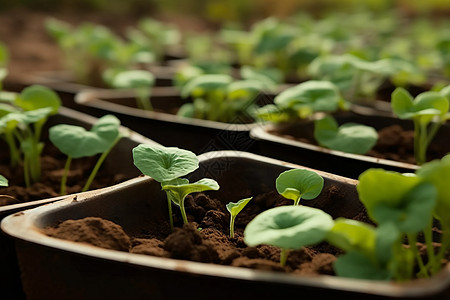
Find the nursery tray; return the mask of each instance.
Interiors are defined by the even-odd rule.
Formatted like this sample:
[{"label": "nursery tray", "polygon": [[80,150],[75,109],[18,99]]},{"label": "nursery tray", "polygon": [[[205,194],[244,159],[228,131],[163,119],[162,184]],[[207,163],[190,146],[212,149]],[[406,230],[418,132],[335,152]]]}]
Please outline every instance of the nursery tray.
[{"label": "nursery tray", "polygon": [[[349,279],[325,275],[311,277],[277,272],[241,268],[142,255],[110,250],[49,237],[42,233],[41,229],[55,225],[67,219],[79,219],[89,216],[106,218],[122,226],[126,232],[131,233],[142,229],[142,223],[152,218],[160,221],[167,216],[167,201],[159,183],[143,176],[112,187],[85,193],[76,198],[69,196],[63,200],[7,217],[2,222],[2,229],[15,240],[26,295],[31,299],[153,299],[269,299],[307,298],[336,297],[331,299],[434,299],[442,299],[450,285],[450,269],[449,265],[438,275],[428,280],[419,280],[409,283],[398,283]],[[253,194],[257,194],[263,185],[275,189],[275,179],[283,171],[300,166],[248,153],[233,151],[218,151],[200,155],[200,168],[190,175],[190,180],[208,177],[217,180],[221,187],[216,196],[234,202],[243,196],[244,190],[235,188],[237,182],[246,184]],[[306,205],[323,209],[335,218],[340,216],[350,218],[354,217],[363,209],[356,192],[356,181],[316,170],[324,179],[324,189],[316,199],[308,201]],[[327,191],[332,185],[340,190],[340,197],[327,198]]]},{"label": "nursery tray", "polygon": [[[284,136],[272,133],[277,132],[283,133],[292,130],[298,133],[295,137],[306,137],[313,139],[314,121],[306,121],[291,124],[268,124],[253,128],[250,133],[251,138],[255,140],[256,146],[256,150],[259,154],[274,158],[283,160],[355,179],[363,172],[370,168],[382,168],[403,173],[414,172],[420,167],[414,164],[385,159],[333,150]],[[410,120],[402,120],[392,116],[367,114],[368,115],[351,113],[335,116],[336,121],[340,124],[351,122],[368,125],[378,130],[385,127],[397,124],[401,126],[403,129],[412,130],[414,126]],[[440,129],[433,141],[432,144],[438,143],[450,151],[450,141],[447,136],[450,136],[450,126],[444,125]]]},{"label": "nursery tray", "polygon": [[[166,146],[175,146],[192,151],[199,154],[211,151],[224,150],[233,150],[254,152],[253,140],[249,136],[250,130],[259,125],[255,123],[243,124],[236,124],[181,117],[174,114],[180,106],[188,101],[180,97],[179,92],[173,88],[153,88],[151,100],[155,111],[147,111],[136,108],[136,92],[131,90],[93,90],[80,92],[76,97],[76,103],[90,109],[89,113],[98,116],[108,113],[116,115],[124,125]],[[263,94],[258,101],[272,102],[272,96]]]},{"label": "nursery tray", "polygon": [[[145,137],[122,126],[122,130],[130,131],[130,136],[121,139],[115,147],[109,154],[101,168],[108,170],[112,173],[117,172],[133,177],[139,176],[140,172],[133,164],[131,150],[136,146],[142,143],[157,145],[159,144]],[[0,233],[0,290],[3,295],[9,295],[14,299],[19,299],[23,297],[16,256],[15,253],[13,240],[2,232]],[[58,114],[50,117],[47,122],[45,128],[58,124],[69,124],[89,128],[95,123],[96,118],[84,114],[64,107],[60,107]],[[0,206],[0,220],[7,216],[21,211],[64,199],[67,196],[60,196],[51,198],[3,206]]]}]

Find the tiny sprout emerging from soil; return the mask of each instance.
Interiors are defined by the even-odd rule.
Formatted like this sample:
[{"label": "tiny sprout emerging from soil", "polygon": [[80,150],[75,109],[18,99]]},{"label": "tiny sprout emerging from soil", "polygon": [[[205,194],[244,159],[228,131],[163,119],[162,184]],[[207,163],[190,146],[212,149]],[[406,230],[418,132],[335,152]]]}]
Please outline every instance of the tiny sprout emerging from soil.
[{"label": "tiny sprout emerging from soil", "polygon": [[153,146],[142,144],[136,147],[132,150],[134,163],[137,168],[145,175],[152,177],[156,181],[160,183],[162,188],[166,193],[168,204],[170,226],[173,231],[172,202],[180,206],[180,208],[184,222],[187,223],[187,220],[184,209],[184,199],[189,193],[208,190],[215,190],[219,189],[219,185],[213,179],[202,179],[190,185],[188,179],[180,178],[190,173],[199,168],[197,156],[193,152],[175,147]]},{"label": "tiny sprout emerging from soil", "polygon": [[236,216],[237,216],[253,197],[249,197],[249,198],[242,199],[235,203],[231,202],[226,205],[227,210],[230,212],[231,219],[230,220],[230,238],[234,238],[234,225]]},{"label": "tiny sprout emerging from soil", "polygon": [[107,79],[112,87],[123,89],[135,89],[137,94],[136,100],[138,108],[151,111],[153,108],[150,100],[151,94],[151,89],[155,82],[155,78],[153,74],[149,71],[143,70],[130,70],[120,71],[116,72],[112,70],[108,70],[104,72],[106,73],[105,77],[112,77]]},{"label": "tiny sprout emerging from soil", "polygon": [[299,205],[301,199],[310,200],[315,198],[319,195],[322,190],[324,183],[323,178],[315,172],[310,170],[302,169],[293,169],[284,172],[280,174],[276,180],[276,188],[279,194],[288,199],[293,200],[295,206]]},{"label": "tiny sprout emerging from soil", "polygon": [[247,226],[244,232],[244,240],[247,245],[252,246],[256,246],[262,244],[267,244],[281,248],[280,263],[283,267],[286,264],[288,251],[292,249],[299,249],[305,246],[312,245],[321,242],[326,236],[328,232],[333,226],[333,220],[331,216],[319,209],[303,206],[281,206],[264,211],[255,217]]},{"label": "tiny sprout emerging from soil", "polygon": [[411,119],[414,123],[414,151],[416,162],[419,166],[426,162],[426,152],[429,145],[442,125],[450,118],[449,107],[449,100],[447,97],[446,89],[440,92],[430,91],[423,92],[414,98],[408,91],[403,88],[396,88],[392,94],[391,105],[393,113],[402,119]]},{"label": "tiny sprout emerging from soil", "polygon": [[55,125],[49,129],[49,139],[60,151],[67,155],[67,158],[61,183],[61,195],[66,194],[66,181],[71,162],[73,158],[89,157],[97,154],[101,154],[88,179],[82,191],[87,191],[89,188],[101,165],[109,153],[121,138],[126,134],[120,131],[120,121],[114,115],[105,115],[96,122],[89,131],[82,127],[73,125],[63,124]]},{"label": "tiny sprout emerging from soil", "polygon": [[321,146],[331,149],[356,154],[365,154],[376,144],[378,137],[377,131],[373,127],[355,123],[346,123],[340,126],[332,116],[324,116],[326,117],[314,121],[314,137]]},{"label": "tiny sprout emerging from soil", "polygon": [[0,175],[0,186],[8,186],[8,179],[7,179],[2,175]]}]

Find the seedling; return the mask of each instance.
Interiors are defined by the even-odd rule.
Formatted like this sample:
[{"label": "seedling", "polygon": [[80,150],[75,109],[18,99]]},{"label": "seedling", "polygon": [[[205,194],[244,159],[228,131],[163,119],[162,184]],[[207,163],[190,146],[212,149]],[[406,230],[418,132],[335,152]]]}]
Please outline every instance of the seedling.
[{"label": "seedling", "polygon": [[108,80],[111,86],[122,89],[135,89],[137,94],[136,100],[138,108],[151,111],[153,108],[150,99],[152,86],[153,86],[155,82],[155,78],[153,74],[149,71],[143,70],[130,70],[120,71],[116,72],[112,70],[107,70],[112,73],[110,76],[113,77]]},{"label": "seedling", "polygon": [[105,115],[96,122],[89,131],[82,127],[73,125],[63,124],[55,125],[49,129],[49,139],[61,152],[67,155],[67,158],[61,182],[61,195],[66,195],[66,184],[68,172],[70,169],[70,165],[73,159],[84,157],[89,157],[101,153],[99,158],[82,190],[83,192],[88,190],[104,160],[120,139],[126,135],[125,133],[120,131],[120,122],[114,115]]},{"label": "seedling", "polygon": [[59,96],[53,91],[43,86],[34,85],[26,88],[19,94],[12,94],[9,104],[4,104],[0,110],[0,133],[9,146],[11,157],[11,165],[16,166],[22,159],[21,155],[23,155],[23,162],[25,182],[27,187],[39,180],[41,175],[40,158],[44,145],[40,140],[42,129],[50,115],[57,113],[61,103]]},{"label": "seedling", "polygon": [[8,65],[9,59],[9,53],[7,47],[2,43],[0,43],[0,92],[2,89],[2,83],[8,74],[7,63]]},{"label": "seedling", "polygon": [[[405,259],[415,259],[419,268],[419,276],[427,277],[427,270],[416,246],[417,234],[427,228],[432,223],[432,212],[435,206],[437,196],[437,192],[434,185],[413,174],[401,174],[396,172],[379,169],[369,169],[360,175],[357,189],[361,202],[365,205],[369,217],[378,225],[377,229],[378,233],[376,241],[376,253],[378,261],[382,262],[388,269],[390,276],[399,280],[406,280],[412,278],[412,269],[405,270]],[[409,248],[402,247],[404,238],[408,240]],[[408,265],[412,264],[411,260]]]},{"label": "seedling", "polygon": [[401,119],[411,119],[414,123],[414,152],[417,165],[420,165],[426,162],[426,152],[429,145],[435,136],[441,126],[446,120],[450,119],[449,108],[449,100],[445,94],[445,89],[443,93],[431,91],[423,92],[414,98],[408,91],[402,88],[396,88],[392,94],[391,105],[393,113]]},{"label": "seedling", "polygon": [[152,177],[156,181],[160,183],[162,188],[166,193],[169,212],[169,219],[171,228],[173,231],[172,202],[180,206],[183,219],[184,223],[188,223],[184,209],[184,200],[185,196],[192,192],[196,192],[208,190],[215,190],[219,189],[219,185],[212,179],[203,179],[189,185],[188,179],[180,178],[192,172],[198,168],[198,158],[193,152],[175,147],[153,146],[142,144],[133,149],[133,157],[135,166],[145,175]]},{"label": "seedling", "polygon": [[347,108],[347,103],[341,97],[338,87],[330,81],[319,81],[311,80],[299,84],[283,91],[275,97],[274,104],[267,105],[258,110],[258,115],[261,119],[276,122],[285,122],[308,118],[317,112],[332,113],[338,110]]},{"label": "seedling", "polygon": [[175,180],[167,182],[162,188],[166,193],[170,194],[170,197],[173,202],[180,207],[181,215],[185,224],[189,223],[185,212],[184,203],[185,197],[189,194],[195,192],[201,192],[211,190],[219,190],[219,185],[215,180],[206,178],[200,180],[194,183],[189,183],[188,179],[180,178],[175,179]]},{"label": "seedling", "polygon": [[304,169],[293,169],[284,172],[280,174],[276,180],[276,188],[279,194],[286,198],[294,201],[294,206],[300,205],[300,199],[310,200],[315,198],[319,195],[322,190],[324,183],[324,179],[319,175],[315,172],[310,170]]},{"label": "seedling", "polygon": [[253,197],[248,198],[242,199],[235,203],[231,202],[226,205],[227,210],[230,212],[230,218],[231,216],[230,223],[230,238],[234,238],[234,225],[236,216],[237,216]]},{"label": "seedling", "polygon": [[255,98],[264,88],[263,83],[255,80],[240,80],[234,81],[229,75],[205,74],[196,77],[187,82],[183,87],[180,94],[183,98],[192,97],[194,102],[185,104],[179,110],[178,115],[222,122],[234,122],[241,123],[250,117],[249,113],[255,106]]},{"label": "seedling", "polygon": [[325,116],[325,117],[314,121],[314,136],[319,145],[328,148],[349,153],[360,154],[365,154],[376,144],[378,137],[377,131],[373,127],[355,123],[346,123],[340,126],[332,116]]},{"label": "seedling", "polygon": [[8,179],[6,178],[2,175],[0,175],[0,186],[8,186]]},{"label": "seedling", "polygon": [[299,249],[306,246],[321,242],[333,225],[333,220],[331,216],[319,209],[303,206],[282,206],[267,210],[259,214],[253,220],[249,222],[244,232],[244,240],[247,245],[252,246],[256,246],[262,244],[267,244],[281,248],[280,265],[285,266],[289,249]]}]

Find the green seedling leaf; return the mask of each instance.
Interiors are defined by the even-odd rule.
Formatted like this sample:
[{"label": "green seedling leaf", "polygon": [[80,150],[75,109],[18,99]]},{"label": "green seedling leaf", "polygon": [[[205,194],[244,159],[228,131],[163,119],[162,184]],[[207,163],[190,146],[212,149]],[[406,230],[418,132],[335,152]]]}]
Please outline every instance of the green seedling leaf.
[{"label": "green seedling leaf", "polygon": [[367,209],[368,213],[372,220],[379,224],[388,223],[394,223],[401,232],[410,233],[415,233],[423,229],[429,224],[433,208],[436,201],[436,190],[431,184],[424,182],[419,177],[397,173],[392,171],[387,171],[380,169],[369,169],[360,175],[357,189],[360,199]]},{"label": "green seedling leaf", "polygon": [[154,84],[155,80],[155,76],[151,72],[143,70],[125,70],[127,71],[122,71],[116,74],[113,78],[112,82],[112,86],[118,88],[151,88]]},{"label": "green seedling leaf", "polygon": [[29,111],[47,107],[51,108],[51,114],[55,114],[58,110],[61,105],[61,100],[57,93],[50,89],[46,87],[38,85],[33,85],[24,89],[14,103],[26,111]]},{"label": "green seedling leaf", "polygon": [[181,90],[181,97],[186,98],[192,96],[196,98],[204,95],[208,92],[215,90],[225,89],[226,86],[232,82],[232,77],[228,75],[220,74],[207,74],[198,76],[187,82]]},{"label": "green seedling leaf", "polygon": [[321,242],[326,236],[328,232],[333,226],[333,220],[331,216],[319,209],[303,206],[281,206],[264,211],[255,217],[247,226],[244,232],[244,240],[247,245],[252,246],[263,244],[273,245],[285,249],[299,249],[302,247],[315,244]]},{"label": "green seedling leaf", "polygon": [[427,122],[429,122],[433,116],[445,115],[449,109],[449,100],[439,92],[430,91],[421,93],[415,98],[412,97],[408,91],[400,87],[394,90],[391,101],[391,106],[394,113],[401,119],[410,119],[416,117],[426,117]]},{"label": "green seedling leaf", "polygon": [[339,277],[356,278],[362,279],[377,280],[388,280],[392,278],[392,276],[389,271],[382,267],[375,264],[371,259],[360,252],[352,251],[338,257],[333,266],[336,273]]},{"label": "green seedling leaf", "polygon": [[294,201],[294,205],[298,205],[301,199],[310,200],[315,198],[319,195],[322,190],[324,183],[324,179],[319,175],[313,171],[308,170],[304,169],[293,169],[284,172],[280,174],[276,180],[276,188],[279,194],[286,198]]},{"label": "green seedling leaf", "polygon": [[134,164],[143,174],[151,177],[160,183],[172,180],[179,177],[184,176],[192,172],[198,168],[198,158],[193,152],[175,147],[153,146],[142,144],[134,148],[133,151]]},{"label": "green seedling leaf", "polygon": [[187,224],[188,222],[184,207],[184,201],[186,196],[191,193],[196,192],[201,192],[211,190],[217,190],[220,188],[218,184],[215,180],[206,178],[198,181],[194,183],[189,183],[184,180],[172,180],[170,184],[163,184],[162,189],[166,191],[170,195],[169,197],[174,203],[180,207],[181,212],[184,223]]},{"label": "green seedling leaf", "polygon": [[437,190],[437,201],[436,205],[434,209],[434,215],[442,224],[450,229],[450,216],[448,212],[450,211],[450,194],[448,191],[448,181],[450,174],[450,155],[448,155],[439,160],[435,160],[425,164],[418,170],[416,172],[417,176],[430,183],[434,185]]},{"label": "green seedling leaf", "polygon": [[253,197],[249,197],[249,198],[242,199],[235,203],[231,202],[226,205],[227,210],[230,212],[231,219],[230,220],[230,237],[233,238],[234,236],[234,222],[236,217],[242,210],[250,201]]},{"label": "green seedling leaf", "polygon": [[49,129],[49,139],[63,153],[73,158],[88,157],[99,153],[103,153],[111,147],[119,136],[120,121],[114,115],[106,115],[98,120],[92,127],[90,131],[88,131],[82,127],[73,125],[64,124],[56,125]]},{"label": "green seedling leaf", "polygon": [[339,90],[333,83],[326,81],[307,81],[296,86],[286,89],[275,97],[274,102],[277,106],[283,109],[290,108],[299,111],[303,110],[307,113],[302,117],[306,117],[310,114],[316,112],[331,112],[335,111],[339,108],[340,98]]},{"label": "green seedling leaf", "polygon": [[2,175],[0,175],[0,186],[8,186],[8,180]]},{"label": "green seedling leaf", "polygon": [[227,88],[228,98],[230,100],[237,100],[241,99],[249,101],[253,100],[264,88],[263,83],[253,80],[241,80],[239,81],[235,81],[229,84]]},{"label": "green seedling leaf", "polygon": [[338,124],[332,116],[327,116],[314,122],[314,136],[315,138],[321,146],[335,150],[357,154],[365,154],[376,144],[378,137],[377,131],[372,127],[360,124],[352,123],[347,123],[340,126]]},{"label": "green seedling leaf", "polygon": [[18,93],[14,92],[4,91],[0,91],[0,101],[3,102],[9,103],[13,104],[16,100],[18,96]]},{"label": "green seedling leaf", "polygon": [[375,251],[376,236],[376,232],[374,227],[368,224],[361,222],[342,218],[338,218],[334,223],[334,225],[327,235],[326,240],[333,245],[347,252],[353,251],[362,252],[369,256]]}]

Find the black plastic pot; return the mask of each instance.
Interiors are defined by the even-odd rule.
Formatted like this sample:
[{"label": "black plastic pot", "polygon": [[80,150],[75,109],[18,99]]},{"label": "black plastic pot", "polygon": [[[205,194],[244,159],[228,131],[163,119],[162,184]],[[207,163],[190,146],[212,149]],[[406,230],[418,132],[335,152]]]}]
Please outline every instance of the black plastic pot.
[{"label": "black plastic pot", "polygon": [[[1,228],[15,239],[25,291],[29,299],[141,299],[230,299],[269,299],[326,297],[334,299],[442,299],[450,287],[450,264],[439,275],[428,280],[419,280],[404,284],[378,281],[356,280],[323,275],[313,277],[178,260],[115,251],[49,237],[43,234],[40,229],[57,224],[68,219],[78,219],[89,216],[95,216],[113,220],[130,233],[142,230],[142,225],[147,219],[157,220],[167,218],[167,202],[159,184],[148,177],[140,177],[112,187],[78,196],[76,201],[70,196],[64,200],[5,218]],[[236,201],[249,192],[256,194],[262,191],[262,186],[275,190],[275,179],[283,171],[300,166],[247,153],[231,151],[209,152],[200,156],[200,168],[192,173],[191,180],[207,177],[216,179],[222,188],[214,196],[225,201]],[[322,193],[315,199],[304,204],[323,209],[335,218],[340,216],[351,218],[360,213],[363,207],[358,198],[355,185],[357,181],[318,171],[325,183]],[[341,196],[329,197],[329,188],[339,189]],[[237,182],[246,184],[246,189],[235,189]]]},{"label": "black plastic pot", "polygon": [[[24,298],[13,240],[1,231],[0,238],[0,292],[3,297],[9,296],[5,299],[19,299]],[[140,175],[139,171],[133,164],[131,150],[136,146],[142,143],[152,144],[157,145],[157,143],[125,128],[121,128],[130,132],[129,137],[122,138],[105,160],[102,166],[103,169],[108,170],[111,174],[118,173],[124,174],[131,178]],[[95,118],[63,107],[61,107],[58,114],[49,118],[45,128],[58,124],[70,124],[90,128],[96,120]],[[0,221],[7,216],[21,211],[64,199],[65,196],[51,198],[27,202],[4,206],[0,206]]]},{"label": "black plastic pot", "polygon": [[[296,132],[296,138],[307,137],[313,139],[314,121],[305,121],[303,122],[284,124],[268,124],[256,127],[251,130],[250,135],[255,141],[257,150],[259,154],[274,158],[283,160],[355,179],[363,172],[370,168],[381,168],[401,172],[414,172],[418,167],[418,165],[385,159],[376,158],[370,156],[353,154],[332,150],[284,136],[282,135],[292,130]],[[409,120],[401,120],[393,116],[366,114],[346,114],[338,115],[334,118],[340,124],[351,122],[363,124],[374,127],[377,130],[389,126],[397,124],[406,129],[413,130],[413,123]],[[450,151],[450,141],[448,137],[450,134],[450,126],[444,125],[440,129],[432,144],[437,143],[442,145]]]},{"label": "black plastic pot", "polygon": [[[174,114],[180,106],[189,100],[182,99],[175,88],[155,88],[152,92],[151,101],[155,111],[145,111],[136,107],[136,92],[131,90],[94,90],[79,92],[76,97],[76,103],[89,109],[89,113],[98,116],[108,113],[116,115],[124,125],[166,146],[175,146],[192,151],[199,154],[211,151],[224,150],[232,150],[254,152],[253,140],[249,136],[250,130],[259,125],[255,123],[239,124],[239,118],[235,124],[181,117]],[[254,101],[270,103],[274,95],[261,94],[259,98]]]}]

